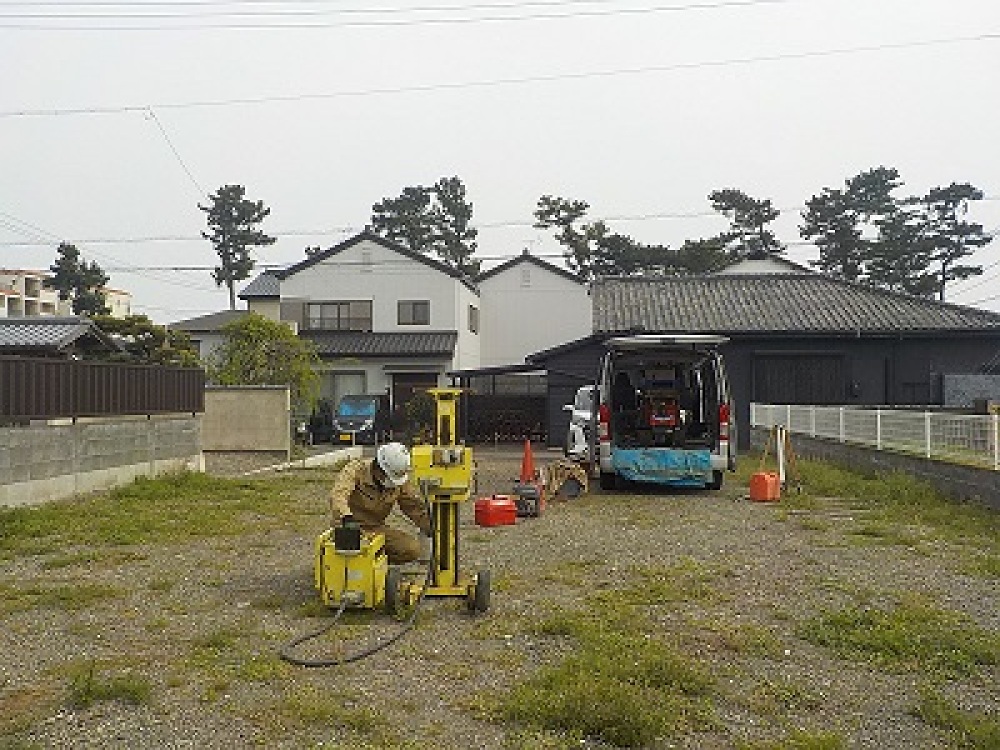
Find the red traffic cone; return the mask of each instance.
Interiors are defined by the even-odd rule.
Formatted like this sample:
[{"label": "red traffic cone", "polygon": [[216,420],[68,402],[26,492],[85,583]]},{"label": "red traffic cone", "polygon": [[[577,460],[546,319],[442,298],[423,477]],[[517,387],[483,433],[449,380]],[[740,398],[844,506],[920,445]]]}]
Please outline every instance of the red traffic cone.
[{"label": "red traffic cone", "polygon": [[520,482],[525,484],[535,482],[537,478],[537,473],[534,466],[533,457],[530,439],[525,440],[521,469]]}]

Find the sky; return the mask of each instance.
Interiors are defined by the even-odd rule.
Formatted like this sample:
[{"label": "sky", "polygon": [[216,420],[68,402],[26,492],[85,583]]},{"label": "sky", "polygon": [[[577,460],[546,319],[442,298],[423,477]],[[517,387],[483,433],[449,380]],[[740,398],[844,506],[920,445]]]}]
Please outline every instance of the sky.
[{"label": "sky", "polygon": [[[304,258],[305,246],[330,246],[358,232],[370,221],[372,205],[413,185],[431,185],[444,176],[460,176],[472,202],[484,269],[526,250],[559,264],[560,248],[548,233],[530,226],[539,196],[550,194],[589,202],[588,216],[644,243],[673,245],[719,233],[727,224],[710,210],[708,193],[728,186],[771,201],[783,213],[773,225],[791,260],[808,264],[817,250],[799,238],[800,212],[807,198],[874,166],[896,167],[905,183],[897,195],[916,195],[953,182],[971,182],[988,196],[971,209],[971,218],[1000,233],[1000,4],[994,0],[296,0],[78,1],[0,2],[0,268],[44,269],[53,263],[59,241],[70,241],[111,275],[109,286],[133,293],[133,310],[163,324],[227,309],[227,294],[209,275],[218,257],[205,239],[202,205],[223,184],[240,184],[272,210],[262,227],[278,241],[255,252],[258,268],[287,266]],[[986,273],[948,288],[948,301],[1000,311],[1000,238],[972,256]]]}]

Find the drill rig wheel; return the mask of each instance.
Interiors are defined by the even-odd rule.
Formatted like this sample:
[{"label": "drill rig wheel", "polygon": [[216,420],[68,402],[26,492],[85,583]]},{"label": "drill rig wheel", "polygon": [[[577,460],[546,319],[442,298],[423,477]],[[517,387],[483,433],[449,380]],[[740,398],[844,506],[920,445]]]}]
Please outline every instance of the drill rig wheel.
[{"label": "drill rig wheel", "polygon": [[384,606],[387,613],[393,615],[400,609],[401,597],[402,576],[400,570],[394,566],[390,566],[386,575],[385,588],[385,595]]},{"label": "drill rig wheel", "polygon": [[480,570],[476,575],[475,583],[470,593],[468,604],[470,612],[485,612],[489,609],[490,601],[490,593],[491,575],[489,570]]}]

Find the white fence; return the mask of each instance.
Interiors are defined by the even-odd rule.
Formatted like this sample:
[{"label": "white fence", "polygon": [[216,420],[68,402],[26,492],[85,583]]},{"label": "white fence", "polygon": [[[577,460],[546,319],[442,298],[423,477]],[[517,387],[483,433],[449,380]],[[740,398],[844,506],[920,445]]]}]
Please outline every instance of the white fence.
[{"label": "white fence", "polygon": [[903,453],[972,466],[1000,470],[1000,415],[967,415],[870,407],[753,404],[751,408],[751,426],[766,428],[784,424],[790,432],[847,443],[870,446],[876,449]]}]

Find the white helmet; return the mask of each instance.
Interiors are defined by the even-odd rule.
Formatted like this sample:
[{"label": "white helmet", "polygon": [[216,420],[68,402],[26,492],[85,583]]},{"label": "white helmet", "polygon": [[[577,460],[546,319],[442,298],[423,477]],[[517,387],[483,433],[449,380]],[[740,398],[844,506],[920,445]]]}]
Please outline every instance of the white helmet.
[{"label": "white helmet", "polygon": [[408,473],[410,469],[410,454],[406,447],[396,442],[382,444],[376,451],[376,462],[385,474],[387,483],[392,486],[397,487],[406,483],[408,479]]}]

